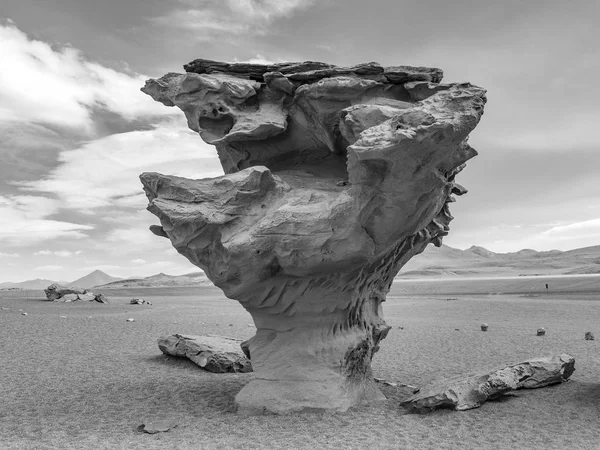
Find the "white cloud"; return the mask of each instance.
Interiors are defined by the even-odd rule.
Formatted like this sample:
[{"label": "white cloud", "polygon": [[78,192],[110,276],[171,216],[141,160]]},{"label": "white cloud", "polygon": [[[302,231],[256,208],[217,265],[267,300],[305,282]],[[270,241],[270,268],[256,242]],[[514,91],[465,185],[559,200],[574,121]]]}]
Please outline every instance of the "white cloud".
[{"label": "white cloud", "polygon": [[94,128],[90,112],[94,108],[104,109],[120,115],[128,120],[156,115],[171,115],[175,112],[155,102],[139,91],[147,77],[137,74],[123,73],[86,60],[77,49],[65,46],[56,49],[47,43],[30,38],[9,21],[0,27],[0,55],[2,55],[2,69],[0,73],[0,122],[37,122],[86,131],[93,134]]},{"label": "white cloud", "polygon": [[540,234],[544,238],[559,241],[566,241],[576,239],[593,239],[600,242],[600,218],[579,222],[573,223],[566,225],[556,226]]},{"label": "white cloud", "polygon": [[50,272],[61,271],[65,269],[63,266],[57,265],[42,265],[44,266],[39,266],[34,268],[33,270],[41,272]]},{"label": "white cloud", "polygon": [[16,258],[20,257],[20,254],[16,253],[10,253],[0,252],[0,258]]},{"label": "white cloud", "polygon": [[297,11],[308,7],[315,3],[315,0],[180,0],[184,7],[172,11],[167,15],[150,19],[155,23],[166,26],[186,29],[194,32],[194,37],[198,40],[206,40],[216,37],[223,38],[224,34],[248,36],[254,34],[259,35],[265,33],[270,23],[277,19],[289,16]]},{"label": "white cloud", "polygon": [[134,207],[145,207],[147,203],[138,176],[145,171],[158,171],[164,173],[193,178],[215,177],[223,174],[215,149],[202,141],[197,134],[187,129],[183,117],[163,123],[150,130],[136,131],[112,135],[88,143],[74,150],[61,152],[60,158],[61,164],[44,179],[21,184],[27,190],[39,191],[56,195],[64,206],[82,211],[105,206]]},{"label": "white cloud", "polygon": [[[255,57],[245,60],[239,60],[236,58],[234,58],[234,62],[248,63],[251,64],[272,64],[277,62],[266,58],[262,55],[258,53]],[[282,61],[277,61],[280,62]]]},{"label": "white cloud", "polygon": [[84,231],[93,229],[93,226],[48,219],[45,218],[57,211],[60,205],[58,201],[40,196],[32,196],[18,195],[16,196],[0,196],[0,242],[9,246],[18,247],[61,237],[68,238],[79,238],[86,237]]},{"label": "white cloud", "polygon": [[[495,252],[514,252],[526,248],[542,251],[557,249],[563,251],[597,245],[600,243],[600,218],[577,222],[553,224],[539,224],[525,226],[516,233],[507,234],[502,226],[493,229],[489,228],[487,235],[480,233],[471,233],[469,241],[463,239],[463,245],[455,245],[463,249],[475,243]],[[445,243],[452,246],[453,242],[447,241]],[[504,236],[499,239],[493,236]]]},{"label": "white cloud", "polygon": [[68,257],[75,256],[79,255],[83,253],[81,250],[72,252],[73,251],[65,250],[52,251],[48,250],[41,250],[34,253],[34,256],[49,256],[51,255],[61,257]]}]

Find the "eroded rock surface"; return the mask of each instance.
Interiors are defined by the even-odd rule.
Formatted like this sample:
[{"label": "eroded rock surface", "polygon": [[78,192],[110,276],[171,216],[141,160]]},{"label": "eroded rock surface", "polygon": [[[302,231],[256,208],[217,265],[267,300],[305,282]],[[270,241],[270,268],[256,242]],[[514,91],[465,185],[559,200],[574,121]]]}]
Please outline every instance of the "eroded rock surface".
[{"label": "eroded rock surface", "polygon": [[510,391],[523,388],[531,389],[561,383],[569,379],[574,371],[575,359],[567,354],[544,358],[534,359],[493,371],[467,375],[439,381],[423,388],[416,394],[401,404],[410,411],[423,413],[432,411],[439,408],[451,408],[457,410],[466,410],[476,408],[488,400],[494,399]]},{"label": "eroded rock surface", "polygon": [[212,335],[198,336],[174,334],[166,337],[162,337],[158,339],[158,346],[162,352],[169,355],[188,358],[200,367],[208,371],[217,373],[238,372],[252,372],[252,366],[250,361],[243,352],[241,346],[242,340],[227,337]]},{"label": "eroded rock surface", "polygon": [[150,203],[148,208],[162,223],[150,228],[156,235],[169,238],[176,250],[201,269],[228,297],[238,300],[252,315],[258,331],[246,344],[257,377],[235,397],[241,413],[331,409],[341,411],[361,402],[384,399],[372,378],[370,360],[389,329],[382,317],[381,305],[398,270],[430,243],[440,246],[452,219],[448,205],[467,191],[455,182],[455,176],[476,153],[466,140],[480,119],[486,99],[485,90],[467,83],[441,84],[441,69],[403,66],[384,67],[372,62],[347,68],[314,62],[264,65],[197,60],[185,66],[186,74],[171,73],[148,81],[142,91],[166,105],[179,107],[187,118],[188,126],[216,148],[226,175],[216,178],[195,180],[147,172],[140,176]]},{"label": "eroded rock surface", "polygon": [[100,303],[108,303],[108,301],[104,295],[100,294],[95,294],[92,292],[87,290],[74,287],[67,287],[56,284],[52,284],[44,290],[47,299],[52,301],[69,303],[81,300],[86,301],[96,301]]},{"label": "eroded rock surface", "polygon": [[77,295],[82,294],[86,291],[84,289],[74,288],[64,286],[57,284],[51,284],[44,290],[47,300],[57,300],[64,296],[69,294],[73,294]]}]

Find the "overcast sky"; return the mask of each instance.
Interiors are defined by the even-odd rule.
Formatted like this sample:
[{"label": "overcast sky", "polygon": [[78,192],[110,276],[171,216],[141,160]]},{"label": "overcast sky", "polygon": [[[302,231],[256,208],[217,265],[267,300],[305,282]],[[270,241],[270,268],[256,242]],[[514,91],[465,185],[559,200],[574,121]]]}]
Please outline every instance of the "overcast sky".
[{"label": "overcast sky", "polygon": [[443,68],[446,81],[469,81],[488,89],[487,110],[469,142],[480,153],[456,179],[470,191],[451,206],[455,219],[445,243],[462,249],[478,244],[494,251],[568,249],[600,244],[600,90],[597,79],[600,72],[600,1],[368,0],[2,0],[0,15],[0,281],[19,281],[38,277],[71,281],[97,268],[115,276],[144,276],[162,272],[180,274],[197,271],[164,240],[146,230],[157,220],[148,212],[137,174],[147,170],[196,178],[222,175],[215,150],[186,127],[181,112],[152,101],[138,90],[147,78],[182,70],[182,65],[198,57],[229,61],[265,60],[284,61],[318,60],[344,66],[374,60],[384,65],[423,65]]}]

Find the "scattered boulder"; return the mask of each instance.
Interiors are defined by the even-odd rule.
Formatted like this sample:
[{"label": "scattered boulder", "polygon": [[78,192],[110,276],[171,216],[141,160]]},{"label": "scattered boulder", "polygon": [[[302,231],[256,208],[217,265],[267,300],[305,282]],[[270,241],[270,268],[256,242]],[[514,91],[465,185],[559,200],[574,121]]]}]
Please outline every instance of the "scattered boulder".
[{"label": "scattered boulder", "polygon": [[575,359],[567,354],[557,356],[535,359],[487,372],[483,372],[441,380],[421,389],[419,393],[400,403],[411,412],[425,413],[440,408],[450,408],[456,410],[466,410],[478,407],[487,400],[494,399],[510,391],[523,388],[538,388],[566,381],[574,371]]},{"label": "scattered boulder", "polygon": [[487,331],[488,329],[488,324],[486,323],[482,323],[481,326],[481,330],[483,331]]},{"label": "scattered boulder", "polygon": [[128,318],[127,320],[126,318],[126,322],[132,322],[136,321],[132,318]]},{"label": "scattered boulder", "polygon": [[174,334],[166,337],[162,337],[158,339],[158,345],[160,349],[164,354],[181,357],[186,357],[205,370],[216,373],[239,372],[252,372],[252,367],[250,361],[242,349],[243,340],[215,335],[198,336]]},{"label": "scattered boulder", "polygon": [[546,332],[544,328],[540,328],[538,329],[537,330],[537,336],[543,336],[547,333]]},{"label": "scattered boulder", "polygon": [[80,300],[89,301],[96,301],[100,303],[108,303],[108,301],[103,294],[95,294],[87,290],[71,287],[67,287],[56,284],[52,284],[44,290],[47,300],[66,302],[72,302]]},{"label": "scattered boulder", "polygon": [[591,332],[586,332],[585,335],[585,340],[595,340],[595,337],[593,333]]},{"label": "scattered boulder", "polygon": [[130,302],[130,304],[139,305],[147,304],[147,305],[151,306],[152,304],[151,302],[144,299],[138,298],[133,298]]},{"label": "scattered boulder", "polygon": [[85,293],[85,290],[77,288],[72,287],[68,287],[57,284],[50,284],[44,291],[46,296],[48,300],[54,301],[60,299],[66,295],[70,294],[74,294],[76,295]]}]

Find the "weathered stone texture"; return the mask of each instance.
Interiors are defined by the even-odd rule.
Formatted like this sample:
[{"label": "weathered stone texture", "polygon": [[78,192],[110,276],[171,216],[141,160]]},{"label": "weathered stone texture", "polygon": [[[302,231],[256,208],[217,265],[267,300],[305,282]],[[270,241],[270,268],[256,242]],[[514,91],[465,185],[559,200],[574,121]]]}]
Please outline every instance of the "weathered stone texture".
[{"label": "weathered stone texture", "polygon": [[147,172],[140,176],[149,200],[148,209],[160,219],[161,226],[151,226],[152,233],[169,239],[177,250],[205,273],[229,297],[237,300],[252,314],[258,332],[247,344],[256,376],[236,397],[241,412],[262,411],[282,412],[322,408],[342,411],[355,404],[383,398],[371,378],[370,360],[388,329],[380,309],[395,275],[408,260],[431,243],[439,246],[452,218],[447,205],[467,191],[455,182],[455,176],[476,153],[466,141],[483,113],[485,90],[467,83],[441,85],[441,69],[403,66],[385,67],[372,62],[347,68],[312,62],[264,65],[196,60],[186,66],[186,74],[170,73],[158,79],[148,80],[142,91],[168,106],[178,106],[184,113],[191,129],[197,131],[205,141],[215,146],[226,175],[211,179],[189,179]]},{"label": "weathered stone texture", "polygon": [[158,339],[158,346],[162,352],[169,355],[188,358],[200,367],[208,371],[217,373],[236,372],[249,372],[253,370],[250,361],[243,352],[241,346],[242,340],[227,337],[211,335],[202,336],[198,336],[174,334],[166,337],[162,337]]},{"label": "weathered stone texture", "polygon": [[466,410],[476,408],[488,400],[494,399],[511,391],[523,388],[530,389],[543,387],[567,381],[574,371],[575,359],[567,354],[557,356],[535,359],[488,372],[483,372],[441,380],[423,388],[416,394],[401,404],[412,412],[424,413],[440,408],[451,408],[457,410]]}]

